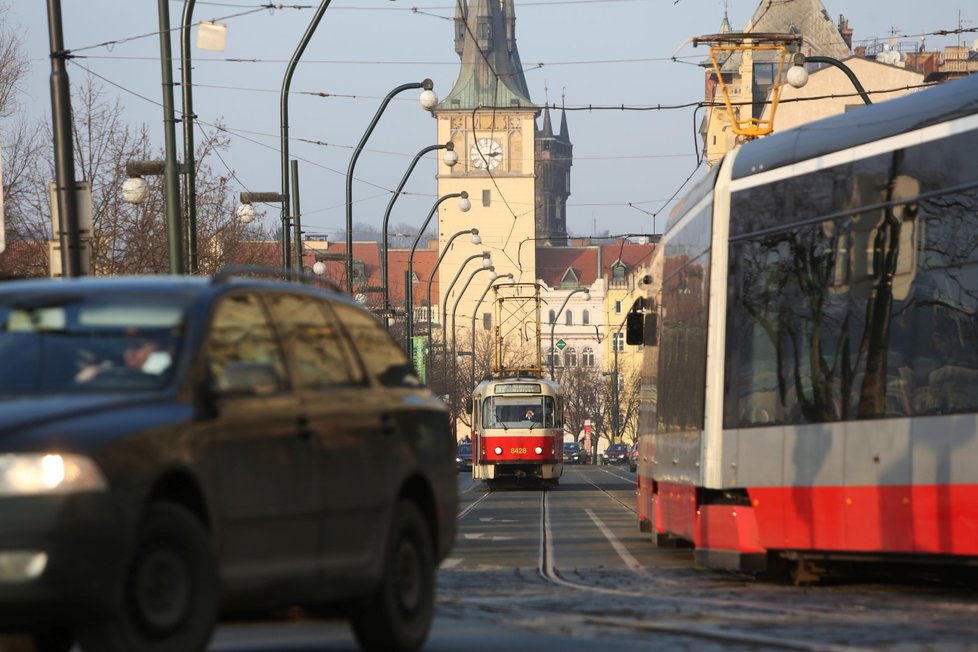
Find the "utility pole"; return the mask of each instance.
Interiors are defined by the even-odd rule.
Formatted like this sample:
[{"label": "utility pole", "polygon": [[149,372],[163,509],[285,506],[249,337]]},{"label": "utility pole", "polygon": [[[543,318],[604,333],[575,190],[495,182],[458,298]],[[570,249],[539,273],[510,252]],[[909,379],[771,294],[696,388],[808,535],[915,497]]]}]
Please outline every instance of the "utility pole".
[{"label": "utility pole", "polygon": [[61,7],[60,0],[47,0],[51,62],[50,89],[52,107],[57,205],[60,217],[60,233],[53,233],[55,239],[61,240],[62,268],[66,277],[78,277],[83,275],[81,260],[82,253],[79,226],[78,204],[75,193],[75,177],[73,151],[70,88],[66,65],[69,54],[64,48]]}]

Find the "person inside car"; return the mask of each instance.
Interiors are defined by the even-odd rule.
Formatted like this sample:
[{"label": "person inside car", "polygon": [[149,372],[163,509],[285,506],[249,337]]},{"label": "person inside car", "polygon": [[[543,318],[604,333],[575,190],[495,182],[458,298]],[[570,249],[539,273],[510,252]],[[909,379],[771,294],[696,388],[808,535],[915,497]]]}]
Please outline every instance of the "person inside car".
[{"label": "person inside car", "polygon": [[137,335],[130,335],[126,340],[121,355],[123,366],[116,365],[110,360],[86,364],[78,373],[75,378],[76,382],[88,382],[109,369],[127,369],[153,375],[160,375],[169,367],[172,361],[171,354],[165,350],[160,341],[156,339]]}]

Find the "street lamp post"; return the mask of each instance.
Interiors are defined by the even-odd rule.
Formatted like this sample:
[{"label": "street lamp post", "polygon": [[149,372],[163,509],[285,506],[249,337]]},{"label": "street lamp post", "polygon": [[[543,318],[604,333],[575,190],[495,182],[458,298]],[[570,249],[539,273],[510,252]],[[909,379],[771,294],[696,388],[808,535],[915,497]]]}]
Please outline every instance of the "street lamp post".
[{"label": "street lamp post", "polygon": [[793,58],[793,64],[786,73],[786,81],[795,88],[801,88],[807,84],[809,73],[804,67],[806,62],[828,64],[840,69],[850,80],[865,104],[873,104],[864,88],[854,73],[847,65],[835,58],[820,55],[806,56],[800,53],[796,53]]},{"label": "street lamp post", "polygon": [[[432,320],[431,316],[432,312],[431,293],[432,282],[435,273],[455,240],[462,235],[471,234],[471,243],[475,245],[481,244],[481,239],[478,228],[469,229],[458,231],[449,238],[442,252],[437,259],[429,275],[427,286],[427,308],[428,318],[427,339],[426,360],[430,361],[432,353]],[[428,367],[426,370],[426,379],[430,374],[430,362],[428,362]],[[441,326],[444,332],[444,323],[442,322]]]},{"label": "street lamp post", "polygon": [[447,344],[448,334],[446,329],[448,300],[454,287],[468,263],[481,257],[482,261],[482,267],[487,269],[493,266],[490,255],[488,251],[484,251],[468,257],[461,263],[455,276],[445,292],[445,299],[442,303],[441,319],[443,340],[443,359],[447,371],[448,349]]},{"label": "street lamp post", "polygon": [[474,389],[475,385],[475,359],[476,361],[475,350],[476,341],[475,334],[475,324],[478,311],[488,292],[494,285],[494,281],[505,278],[509,280],[507,284],[511,285],[515,284],[515,279],[513,273],[508,273],[493,280],[486,286],[486,288],[473,308],[473,313],[471,317],[471,327],[470,331],[471,337],[471,347],[473,354],[473,358],[470,379],[470,384]]},{"label": "street lamp post", "polygon": [[383,309],[385,313],[390,309],[388,278],[389,263],[388,254],[389,250],[388,237],[388,226],[391,211],[395,202],[399,196],[410,175],[421,158],[426,154],[432,151],[443,149],[447,150],[443,160],[446,165],[452,167],[458,162],[458,155],[454,151],[454,144],[450,141],[444,144],[432,145],[424,148],[417,153],[402,178],[391,198],[385,211],[382,226],[382,275],[381,284],[383,288]]},{"label": "street lamp post", "polygon": [[393,89],[387,94],[373,117],[361,139],[354,151],[349,164],[346,179],[346,235],[348,259],[347,264],[347,290],[352,296],[353,288],[353,258],[352,254],[353,242],[352,190],[353,174],[356,163],[368,139],[386,108],[394,96],[407,90],[423,88],[420,100],[423,108],[430,111],[437,105],[437,96],[432,89],[433,83],[430,79],[426,79],[422,82],[403,84]]},{"label": "street lamp post", "polygon": [[[487,267],[480,267],[473,271],[461,290],[453,305],[452,314],[452,344],[453,382],[457,375],[457,345],[456,318],[457,308],[468,287],[476,275],[484,271],[489,271],[490,282],[487,287],[491,286],[492,283],[497,277],[494,266]],[[474,369],[475,356],[473,346],[473,368]]]},{"label": "street lamp post", "polygon": [[164,123],[164,148],[165,152],[164,175],[165,208],[168,243],[169,270],[171,274],[182,274],[184,270],[183,265],[182,236],[180,226],[178,171],[176,156],[175,116],[173,101],[173,84],[169,9],[167,0],[158,0],[158,8],[160,35]]},{"label": "street lamp post", "polygon": [[554,319],[551,323],[550,336],[550,347],[548,352],[550,363],[550,372],[551,380],[555,379],[553,347],[554,349],[554,336],[555,326],[559,316],[563,311],[572,296],[575,294],[583,292],[585,301],[590,301],[590,296],[588,288],[584,287],[573,290],[568,294],[560,308],[555,314]]},{"label": "street lamp post", "polygon": [[192,100],[191,47],[190,43],[192,18],[196,0],[185,0],[182,17],[181,32],[181,82],[182,104],[182,123],[184,146],[184,214],[186,238],[187,268],[190,274],[196,274],[199,268],[196,225],[196,189],[194,140],[193,136],[195,115],[193,111]]},{"label": "street lamp post", "polygon": [[[467,192],[463,191],[458,193],[449,193],[436,200],[427,217],[420,228],[409,253],[407,279],[405,289],[405,351],[412,351],[413,323],[413,257],[419,242],[425,230],[441,203],[452,198],[459,198],[458,208],[462,212],[467,212],[471,207]],[[351,256],[348,260],[353,260]]]}]

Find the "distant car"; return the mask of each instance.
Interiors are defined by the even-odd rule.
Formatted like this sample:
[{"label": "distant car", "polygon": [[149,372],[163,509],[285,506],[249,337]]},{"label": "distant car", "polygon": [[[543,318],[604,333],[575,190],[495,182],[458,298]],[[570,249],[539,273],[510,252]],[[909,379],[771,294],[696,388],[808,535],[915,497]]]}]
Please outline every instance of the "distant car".
[{"label": "distant car", "polygon": [[436,566],[448,555],[456,535],[457,485],[452,458],[455,449],[446,406],[420,384],[406,355],[375,317],[341,294],[281,279],[276,280],[225,272],[211,278],[182,276],[15,281],[0,284],[0,631],[25,631],[44,652],[66,651],[77,641],[85,652],[203,651],[222,613],[262,613],[295,605],[317,610],[338,604],[349,615],[355,635],[365,649],[416,649],[424,643],[433,617]]},{"label": "distant car", "polygon": [[635,472],[637,468],[638,459],[639,455],[639,445],[636,441],[632,446],[629,452],[629,467],[631,472]]},{"label": "distant car", "polygon": [[563,463],[575,465],[584,463],[584,454],[579,444],[575,442],[564,442],[563,447]]},{"label": "distant car", "polygon": [[463,442],[458,444],[456,452],[456,468],[458,472],[465,471],[471,471],[472,467],[472,444],[467,442]]},{"label": "distant car", "polygon": [[611,464],[622,465],[628,463],[628,445],[619,443],[621,444],[612,444],[605,451],[603,459],[604,464]]}]

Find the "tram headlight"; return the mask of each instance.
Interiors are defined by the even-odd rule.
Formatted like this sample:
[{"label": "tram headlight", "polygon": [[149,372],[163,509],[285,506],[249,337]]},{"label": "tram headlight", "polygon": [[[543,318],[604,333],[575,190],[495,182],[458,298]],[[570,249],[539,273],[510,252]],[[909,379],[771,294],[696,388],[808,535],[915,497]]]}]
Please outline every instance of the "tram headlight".
[{"label": "tram headlight", "polygon": [[497,455],[502,455],[503,451],[504,450],[500,447],[498,446],[494,448],[494,453]]},{"label": "tram headlight", "polygon": [[543,449],[539,446],[534,449],[535,454],[540,455],[542,455],[543,451]]}]

